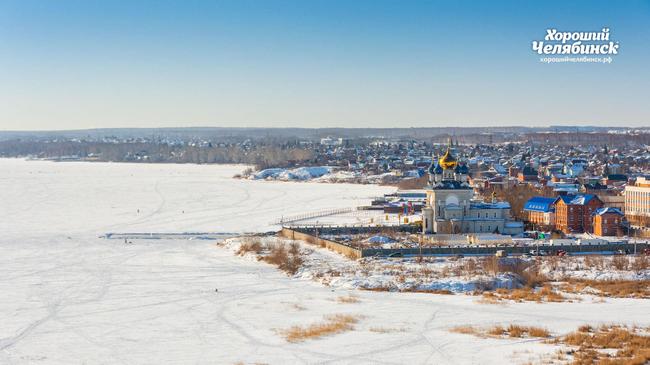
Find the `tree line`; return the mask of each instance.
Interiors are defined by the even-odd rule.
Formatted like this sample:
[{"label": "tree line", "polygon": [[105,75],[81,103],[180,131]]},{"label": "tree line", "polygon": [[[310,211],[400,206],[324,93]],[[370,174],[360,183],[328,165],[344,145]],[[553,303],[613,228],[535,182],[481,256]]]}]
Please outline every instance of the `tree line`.
[{"label": "tree line", "polygon": [[295,144],[255,144],[251,145],[225,144],[199,146],[144,142],[125,142],[113,143],[109,142],[63,141],[41,141],[9,140],[0,142],[0,157],[27,157],[47,159],[58,159],[68,157],[99,161],[122,162],[173,163],[191,163],[204,164],[237,163],[254,165],[258,170],[270,167],[287,167],[306,164],[315,159],[315,153],[311,150],[299,146]]}]

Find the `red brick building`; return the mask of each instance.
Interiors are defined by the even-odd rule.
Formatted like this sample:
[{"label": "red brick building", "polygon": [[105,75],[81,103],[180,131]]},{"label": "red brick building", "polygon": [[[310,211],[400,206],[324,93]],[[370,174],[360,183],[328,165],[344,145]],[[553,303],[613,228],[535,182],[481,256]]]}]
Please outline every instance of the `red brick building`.
[{"label": "red brick building", "polygon": [[526,166],[522,171],[518,173],[518,180],[521,182],[538,181],[538,172],[530,166]]},{"label": "red brick building", "polygon": [[537,196],[530,199],[525,204],[523,209],[526,214],[528,221],[536,227],[543,227],[552,228],[555,223],[555,209],[554,204],[556,200],[555,198],[541,197]]},{"label": "red brick building", "polygon": [[570,233],[593,232],[593,218],[592,214],[597,210],[603,206],[603,203],[596,195],[588,194],[583,195],[571,195],[559,196],[554,203],[555,209],[555,223],[556,229],[560,230],[566,233]]},{"label": "red brick building", "polygon": [[608,207],[597,209],[593,214],[593,234],[600,236],[615,236],[621,231],[624,215],[619,209]]}]

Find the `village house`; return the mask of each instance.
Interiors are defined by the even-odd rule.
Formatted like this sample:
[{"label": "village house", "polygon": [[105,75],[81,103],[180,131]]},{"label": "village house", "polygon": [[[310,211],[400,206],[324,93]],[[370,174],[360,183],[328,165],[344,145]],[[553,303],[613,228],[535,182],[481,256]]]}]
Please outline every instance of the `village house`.
[{"label": "village house", "polygon": [[624,215],[618,208],[604,207],[596,210],[593,214],[593,234],[600,236],[615,236],[621,233],[621,231]]},{"label": "village house", "polygon": [[554,203],[557,198],[539,197],[533,197],[526,202],[523,209],[526,213],[527,220],[534,225],[551,228],[555,225],[555,208]]},{"label": "village house", "polygon": [[538,181],[538,175],[537,171],[533,168],[528,165],[524,167],[522,171],[518,173],[518,180],[521,182],[525,182]]},{"label": "village house", "polygon": [[556,229],[563,231],[565,233],[571,233],[592,232],[592,213],[603,206],[603,202],[595,195],[589,194],[581,195],[566,195],[560,196],[554,201],[555,211],[555,223]]}]

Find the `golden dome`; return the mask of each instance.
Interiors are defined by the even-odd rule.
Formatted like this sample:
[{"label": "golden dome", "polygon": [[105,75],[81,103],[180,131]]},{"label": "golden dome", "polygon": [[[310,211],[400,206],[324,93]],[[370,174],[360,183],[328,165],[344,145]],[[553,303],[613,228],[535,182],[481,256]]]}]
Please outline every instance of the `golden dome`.
[{"label": "golden dome", "polygon": [[453,169],[457,166],[458,162],[455,157],[451,154],[450,149],[448,146],[446,153],[439,159],[439,164],[444,170]]}]

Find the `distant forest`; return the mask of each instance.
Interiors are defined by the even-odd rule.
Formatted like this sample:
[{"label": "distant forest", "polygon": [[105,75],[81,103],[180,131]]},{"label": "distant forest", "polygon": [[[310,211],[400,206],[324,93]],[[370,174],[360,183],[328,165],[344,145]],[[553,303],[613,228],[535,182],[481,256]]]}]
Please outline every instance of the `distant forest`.
[{"label": "distant forest", "polygon": [[508,142],[553,145],[574,145],[645,146],[650,145],[650,128],[560,127],[531,128],[525,127],[496,127],[492,128],[350,128],[301,129],[297,128],[177,128],[153,129],[101,129],[70,131],[0,131],[0,157],[27,157],[47,159],[78,159],[100,161],[162,163],[238,163],[254,165],[257,170],[272,167],[287,167],[322,163],[330,157],[322,151],[321,137],[343,138],[345,147],[361,148],[378,139],[389,141],[422,141],[430,143],[446,143],[450,137],[458,143],[490,145]]},{"label": "distant forest", "polygon": [[123,142],[117,143],[74,141],[55,141],[51,142],[39,141],[10,140],[0,142],[0,157],[29,157],[47,159],[80,159],[100,161],[123,162],[170,163],[195,163],[199,164],[220,163],[240,163],[254,165],[258,170],[270,167],[283,167],[307,163],[316,157],[313,151],[289,143],[259,144],[249,146],[225,144],[199,146],[181,145],[174,145],[163,143],[139,142]]}]

